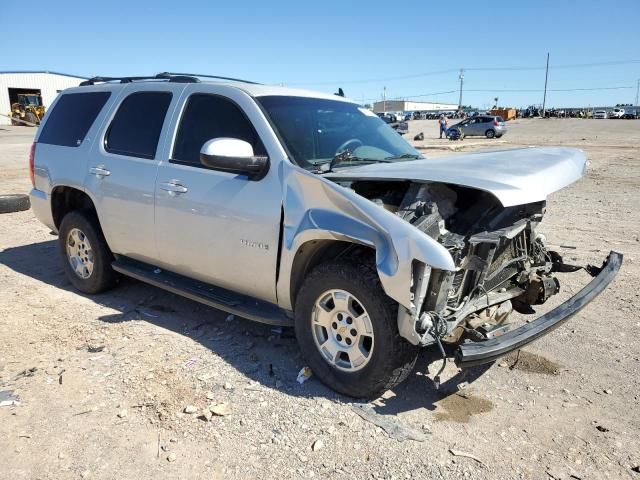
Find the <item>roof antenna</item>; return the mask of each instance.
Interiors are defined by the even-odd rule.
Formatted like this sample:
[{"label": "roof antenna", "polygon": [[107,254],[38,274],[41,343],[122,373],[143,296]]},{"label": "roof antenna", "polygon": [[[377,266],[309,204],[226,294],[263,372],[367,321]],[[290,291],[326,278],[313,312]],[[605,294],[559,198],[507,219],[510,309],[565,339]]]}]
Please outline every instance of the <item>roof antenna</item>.
[{"label": "roof antenna", "polygon": [[341,97],[345,97],[344,92],[342,88],[338,88],[338,92],[334,94]]}]

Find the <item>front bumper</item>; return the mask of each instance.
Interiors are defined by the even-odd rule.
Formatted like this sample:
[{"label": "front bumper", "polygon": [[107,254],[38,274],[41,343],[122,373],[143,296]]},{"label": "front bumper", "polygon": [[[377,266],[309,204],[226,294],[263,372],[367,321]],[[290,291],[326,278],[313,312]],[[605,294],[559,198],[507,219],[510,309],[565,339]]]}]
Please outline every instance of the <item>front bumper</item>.
[{"label": "front bumper", "polygon": [[620,252],[611,251],[598,275],[575,295],[565,302],[532,322],[510,331],[501,336],[478,342],[470,342],[460,345],[456,352],[456,364],[462,368],[489,363],[510,352],[516,350],[548,333],[566,321],[578,312],[605,289],[618,273],[623,261],[623,256]]}]

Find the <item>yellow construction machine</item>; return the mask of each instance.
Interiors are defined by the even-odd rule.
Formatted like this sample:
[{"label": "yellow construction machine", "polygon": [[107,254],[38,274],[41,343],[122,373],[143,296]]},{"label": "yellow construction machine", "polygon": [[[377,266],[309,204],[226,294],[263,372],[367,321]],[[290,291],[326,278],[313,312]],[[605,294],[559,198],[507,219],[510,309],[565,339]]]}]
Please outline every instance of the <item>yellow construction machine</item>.
[{"label": "yellow construction machine", "polygon": [[39,124],[44,116],[45,112],[45,108],[42,102],[42,98],[40,94],[32,93],[34,94],[17,94],[17,102],[12,103],[10,115],[12,121],[12,125],[24,125],[26,124],[21,122],[18,120],[23,120],[32,124]]}]

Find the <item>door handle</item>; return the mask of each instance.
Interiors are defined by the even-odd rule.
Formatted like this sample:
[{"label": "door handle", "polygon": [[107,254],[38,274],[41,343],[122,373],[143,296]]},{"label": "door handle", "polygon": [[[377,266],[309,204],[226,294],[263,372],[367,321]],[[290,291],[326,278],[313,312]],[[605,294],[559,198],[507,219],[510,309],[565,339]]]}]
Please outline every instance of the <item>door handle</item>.
[{"label": "door handle", "polygon": [[159,188],[170,193],[168,194],[174,196],[176,195],[185,193],[188,191],[187,187],[180,184],[178,180],[170,180],[172,181],[160,183]]},{"label": "door handle", "polygon": [[111,171],[110,171],[103,166],[105,165],[98,165],[98,166],[90,168],[89,172],[99,178],[103,178],[103,177],[111,175]]}]

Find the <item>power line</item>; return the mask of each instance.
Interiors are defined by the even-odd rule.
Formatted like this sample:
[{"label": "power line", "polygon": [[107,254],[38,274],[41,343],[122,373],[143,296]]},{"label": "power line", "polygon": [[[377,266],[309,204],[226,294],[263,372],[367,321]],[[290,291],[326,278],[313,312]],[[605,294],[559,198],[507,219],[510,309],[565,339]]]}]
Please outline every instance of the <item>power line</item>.
[{"label": "power line", "polygon": [[415,78],[420,78],[420,77],[450,73],[458,71],[458,69],[448,69],[446,70],[433,71],[414,74],[390,77],[383,77],[360,80],[323,81],[321,82],[288,83],[286,84],[291,86],[302,85],[312,85],[316,86],[325,85],[335,85],[339,84],[342,85],[357,84],[370,83],[385,82]]},{"label": "power line", "polygon": [[[396,96],[391,99],[387,99],[387,101],[396,100],[404,100],[412,98],[431,97],[435,96],[440,95],[448,94],[457,92],[457,90],[446,91],[429,93],[418,94],[403,96]],[[375,101],[379,100],[379,97],[373,97],[369,98],[365,98],[361,100],[368,101]]]},{"label": "power line", "polygon": [[[614,90],[626,89],[630,89],[637,88],[634,86],[616,86],[614,87],[601,87],[579,88],[557,89],[547,89],[547,91],[563,92],[582,91]],[[485,93],[490,92],[522,93],[537,93],[545,91],[541,88],[542,89],[465,89],[465,91],[472,92],[481,92]]]},{"label": "power line", "polygon": [[[301,83],[297,82],[287,83],[289,85],[294,86],[313,85],[317,86],[324,85],[342,85],[386,82],[446,74],[451,73],[459,72],[460,69],[454,68],[449,69],[437,70],[399,76],[373,78],[357,80],[339,80],[315,82],[305,82]],[[558,69],[573,69],[632,64],[640,64],[640,60],[635,59],[629,60],[620,60],[597,62],[569,64],[549,65],[549,70]],[[510,66],[478,67],[464,67],[465,71],[489,72],[494,71],[521,71],[544,70],[547,68],[544,64],[539,66]]]},{"label": "power line", "polygon": [[[585,91],[617,90],[628,89],[636,89],[637,85],[631,85],[627,86],[597,87],[572,88],[566,89],[547,89],[548,92],[562,92]],[[465,92],[486,93],[540,93],[544,91],[542,88],[538,89],[465,89]],[[450,94],[460,92],[457,90],[446,91],[400,96],[396,96],[392,99],[387,99],[387,101],[396,100],[403,100],[426,97],[434,97],[434,96]],[[373,97],[369,98],[363,98],[362,101],[376,101],[380,99],[377,97]],[[443,103],[454,103],[452,102],[440,102]]]}]

